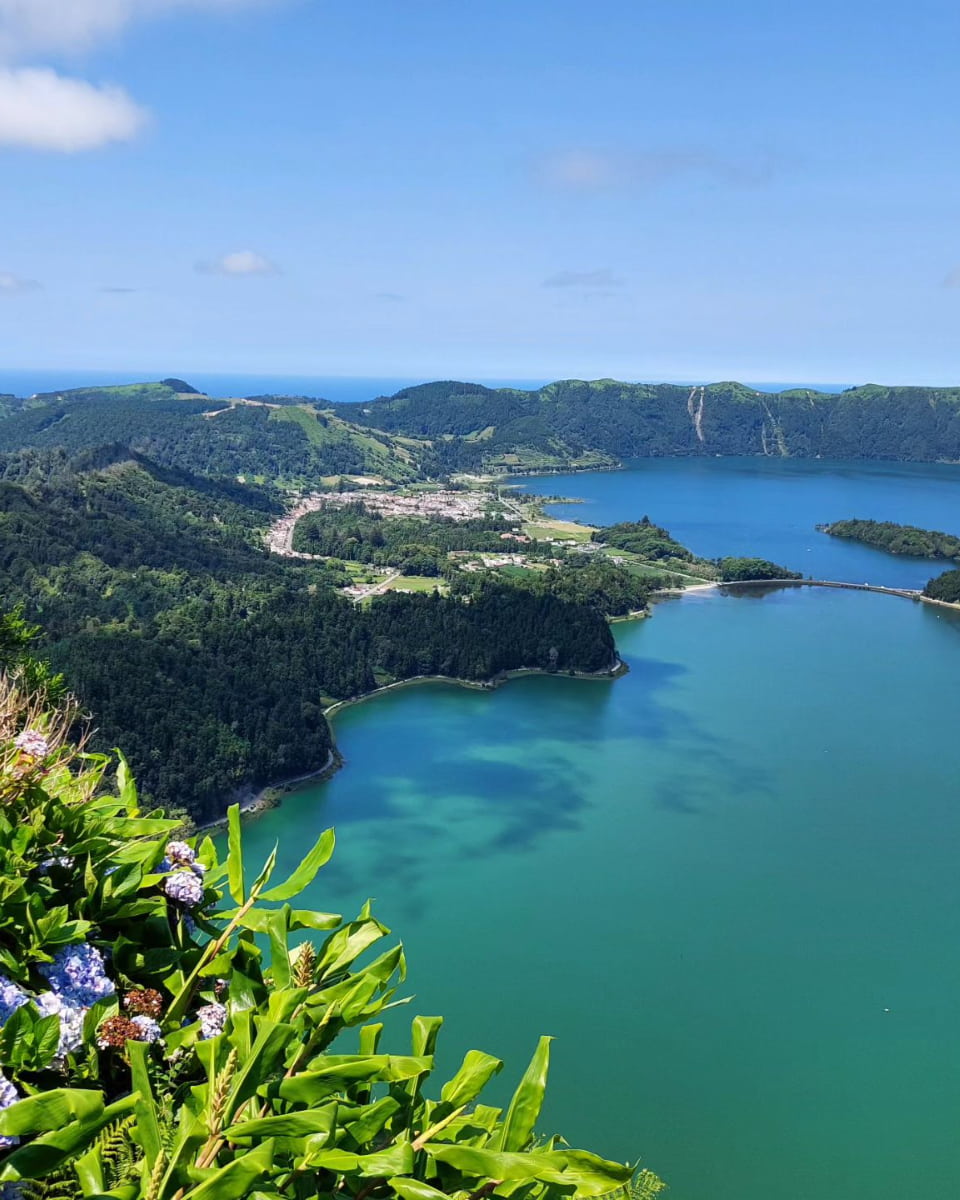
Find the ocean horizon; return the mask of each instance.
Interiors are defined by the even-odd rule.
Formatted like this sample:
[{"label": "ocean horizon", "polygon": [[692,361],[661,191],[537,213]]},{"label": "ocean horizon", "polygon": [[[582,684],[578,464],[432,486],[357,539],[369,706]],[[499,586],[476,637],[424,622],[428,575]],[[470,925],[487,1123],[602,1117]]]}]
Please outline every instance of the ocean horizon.
[{"label": "ocean horizon", "polygon": [[[180,378],[207,394],[217,397],[281,394],[320,398],[335,403],[361,402],[392,394],[403,388],[452,376],[356,376],[194,372],[135,370],[95,370],[83,368],[0,369],[0,394],[28,397],[34,394],[87,386],[107,386],[172,377]],[[461,375],[459,381],[483,384],[492,387],[510,387],[533,391],[564,376],[533,378],[473,376]],[[808,388],[826,392],[839,392],[851,385],[842,383],[780,382],[743,380],[746,385],[761,391],[772,392],[792,388]],[[684,379],[665,380],[641,379],[623,382],[668,382],[685,386],[716,381]]]}]

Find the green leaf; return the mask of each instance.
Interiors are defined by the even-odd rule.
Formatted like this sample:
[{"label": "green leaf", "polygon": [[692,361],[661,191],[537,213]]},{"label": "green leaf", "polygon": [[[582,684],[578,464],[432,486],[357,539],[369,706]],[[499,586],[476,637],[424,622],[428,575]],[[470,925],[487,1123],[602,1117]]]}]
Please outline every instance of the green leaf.
[{"label": "green leaf", "polygon": [[440,1191],[426,1183],[412,1178],[394,1177],[388,1180],[388,1188],[403,1200],[449,1200],[448,1194]]},{"label": "green leaf", "polygon": [[337,1149],[324,1150],[309,1156],[308,1162],[311,1168],[321,1168],[343,1174],[358,1175],[362,1178],[372,1178],[412,1172],[414,1165],[414,1153],[410,1143],[399,1143],[385,1149],[368,1155],[356,1154]]},{"label": "green leaf", "polygon": [[549,1062],[551,1037],[540,1037],[536,1051],[511,1101],[496,1149],[508,1151],[521,1151],[529,1144],[543,1105]]},{"label": "green leaf", "polygon": [[329,860],[334,850],[335,844],[334,830],[328,828],[320,837],[315,845],[285,882],[263,893],[261,898],[270,901],[288,900],[301,893],[313,880],[318,872]]},{"label": "green leaf", "polygon": [[234,804],[228,808],[228,856],[227,861],[229,890],[232,898],[238,905],[242,905],[246,898],[244,876],[241,826],[239,805]]},{"label": "green leaf", "polygon": [[12,1105],[0,1114],[0,1136],[28,1136],[62,1128],[74,1120],[95,1120],[105,1110],[102,1093],[93,1090],[60,1088],[23,1099]]},{"label": "green leaf", "polygon": [[[34,1179],[54,1170],[66,1160],[84,1152],[103,1129],[132,1110],[138,1098],[135,1093],[104,1109],[100,1093],[88,1092],[87,1096],[96,1097],[101,1101],[99,1110],[92,1109],[79,1115],[77,1119],[69,1120],[66,1110],[60,1126],[51,1132],[45,1132],[26,1145],[15,1151],[4,1162],[1,1178],[5,1180]],[[54,1094],[47,1092],[20,1102],[6,1111],[4,1117],[23,1105],[44,1099]]]},{"label": "green leaf", "polygon": [[319,1134],[329,1134],[336,1125],[337,1113],[337,1103],[332,1103],[322,1108],[268,1117],[238,1123],[226,1129],[225,1134],[230,1140],[249,1139],[260,1139],[266,1137],[313,1137]]},{"label": "green leaf", "polygon": [[272,1168],[274,1153],[274,1144],[272,1140],[268,1140],[256,1149],[246,1153],[216,1172],[196,1188],[188,1191],[183,1200],[235,1200],[246,1195],[255,1183],[266,1176]]},{"label": "green leaf", "polygon": [[156,1108],[147,1065],[148,1046],[145,1042],[127,1042],[127,1051],[131,1068],[131,1082],[138,1095],[135,1111],[139,1141],[147,1157],[152,1161],[159,1157],[162,1149],[162,1142]]},{"label": "green leaf", "polygon": [[276,988],[288,988],[291,982],[291,968],[288,941],[288,929],[290,906],[285,904],[281,908],[268,911],[267,929],[270,946],[270,955],[273,983]]},{"label": "green leaf", "polygon": [[467,1052],[457,1073],[441,1090],[441,1100],[453,1109],[475,1100],[492,1077],[501,1071],[503,1065],[503,1061],[480,1051],[472,1050]]}]

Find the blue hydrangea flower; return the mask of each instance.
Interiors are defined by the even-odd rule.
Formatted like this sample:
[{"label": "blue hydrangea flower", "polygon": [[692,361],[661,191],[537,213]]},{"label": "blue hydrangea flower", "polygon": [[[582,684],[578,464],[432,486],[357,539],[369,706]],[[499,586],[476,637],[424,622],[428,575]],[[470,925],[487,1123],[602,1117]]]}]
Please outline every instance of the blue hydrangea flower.
[{"label": "blue hydrangea flower", "polygon": [[[7,1109],[20,1099],[14,1087],[0,1071],[0,1111]],[[19,1137],[0,1136],[0,1146],[6,1147],[16,1145],[20,1141]]]},{"label": "blue hydrangea flower", "polygon": [[4,976],[0,975],[0,1025],[4,1024],[15,1011],[28,1001],[28,995],[17,985]]},{"label": "blue hydrangea flower", "polygon": [[151,1043],[160,1040],[162,1033],[160,1024],[154,1019],[146,1015],[137,1015],[132,1018],[133,1024],[137,1025],[141,1031],[141,1035],[138,1040]]},{"label": "blue hydrangea flower", "polygon": [[83,1042],[83,1030],[86,1008],[69,1005],[60,995],[53,992],[46,992],[35,998],[34,1003],[43,1016],[57,1015],[60,1020],[60,1033],[57,1054],[57,1059],[62,1061],[66,1056],[79,1048]]},{"label": "blue hydrangea flower", "polygon": [[53,990],[71,1007],[84,1008],[89,1007],[101,999],[115,993],[114,983],[106,974],[103,956],[98,949],[85,943],[79,943],[62,948],[56,955],[53,963],[41,966],[40,970],[48,980]]},{"label": "blue hydrangea flower", "polygon": [[201,1039],[206,1040],[217,1036],[223,1032],[227,1016],[227,1010],[222,1004],[212,1003],[198,1009],[196,1014],[201,1024]]},{"label": "blue hydrangea flower", "polygon": [[201,880],[191,871],[178,871],[168,876],[164,883],[164,891],[168,897],[189,907],[199,904],[203,898],[203,886]]}]

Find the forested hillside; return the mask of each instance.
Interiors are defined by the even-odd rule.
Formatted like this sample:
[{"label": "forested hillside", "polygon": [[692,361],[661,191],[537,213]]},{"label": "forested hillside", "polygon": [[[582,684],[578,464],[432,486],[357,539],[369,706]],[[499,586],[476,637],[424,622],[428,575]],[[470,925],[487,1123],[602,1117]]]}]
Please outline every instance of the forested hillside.
[{"label": "forested hillside", "polygon": [[960,537],[940,531],[933,531],[909,525],[871,520],[852,519],[835,522],[817,527],[823,532],[836,537],[858,541],[895,555],[960,560]]},{"label": "forested hillside", "polygon": [[452,382],[432,383],[410,388],[368,404],[340,406],[348,419],[395,433],[438,439],[435,452],[448,467],[462,469],[488,467],[507,470],[529,468],[540,458],[572,464],[589,453],[615,460],[633,456],[720,454],[931,461],[960,459],[960,389],[863,386],[836,395],[805,389],[763,394],[738,383],[718,383],[703,387],[568,380],[528,392]]},{"label": "forested hillside", "polygon": [[0,406],[0,454],[27,447],[42,449],[64,448],[71,453],[100,446],[108,437],[150,457],[155,463],[213,476],[240,476],[294,484],[342,474],[375,475],[394,481],[408,480],[432,469],[431,450],[427,445],[354,427],[328,408],[295,398],[271,398],[267,401],[230,402],[201,396],[179,379],[162,383],[74,390],[37,396],[26,402]]},{"label": "forested hillside", "polygon": [[4,609],[19,604],[46,631],[43,649],[96,718],[95,747],[125,746],[148,795],[202,817],[218,816],[232,789],[242,784],[263,784],[320,767],[332,748],[323,702],[358,695],[392,679],[438,673],[482,681],[522,665],[558,670],[601,671],[614,663],[613,638],[599,611],[554,595],[489,582],[467,598],[403,595],[382,598],[362,609],[334,591],[324,565],[272,558],[262,547],[262,530],[282,508],[277,494],[262,488],[196,477],[114,447],[70,457],[63,451],[24,451],[0,459],[0,595]]}]

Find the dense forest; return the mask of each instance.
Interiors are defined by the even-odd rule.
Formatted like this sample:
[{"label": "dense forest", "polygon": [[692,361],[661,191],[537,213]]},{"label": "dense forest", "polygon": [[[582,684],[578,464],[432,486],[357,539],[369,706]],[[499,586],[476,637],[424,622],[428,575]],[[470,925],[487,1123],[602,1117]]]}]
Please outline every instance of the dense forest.
[{"label": "dense forest", "polygon": [[923,594],[930,598],[950,603],[960,604],[960,569],[951,569],[937,577],[930,580],[923,590]]},{"label": "dense forest", "polygon": [[572,462],[590,451],[613,460],[636,456],[721,454],[929,461],[960,459],[960,388],[941,388],[862,386],[837,394],[800,389],[767,394],[734,382],[693,388],[678,385],[566,380],[530,392],[454,382],[438,382],[408,388],[366,404],[342,405],[340,411],[351,420],[397,434],[437,439],[436,452],[448,467],[461,469],[487,467],[508,470],[523,469],[538,460]]},{"label": "dense forest", "polygon": [[854,540],[886,551],[891,554],[923,558],[960,560],[960,537],[939,531],[932,531],[909,525],[869,520],[851,519],[818,526],[821,531],[836,537]]},{"label": "dense forest", "polygon": [[193,476],[115,446],[71,457],[64,451],[27,450],[0,459],[0,596],[6,610],[22,603],[27,618],[45,629],[44,651],[96,718],[95,747],[126,746],[148,797],[185,807],[196,817],[218,816],[232,788],[261,784],[321,767],[332,748],[323,703],[360,694],[385,681],[436,673],[483,681],[516,667],[590,672],[610,668],[616,657],[609,627],[594,606],[550,592],[486,579],[467,595],[403,595],[383,597],[361,609],[332,589],[333,575],[320,563],[275,559],[262,548],[262,530],[282,508],[279,496],[268,489]]}]

